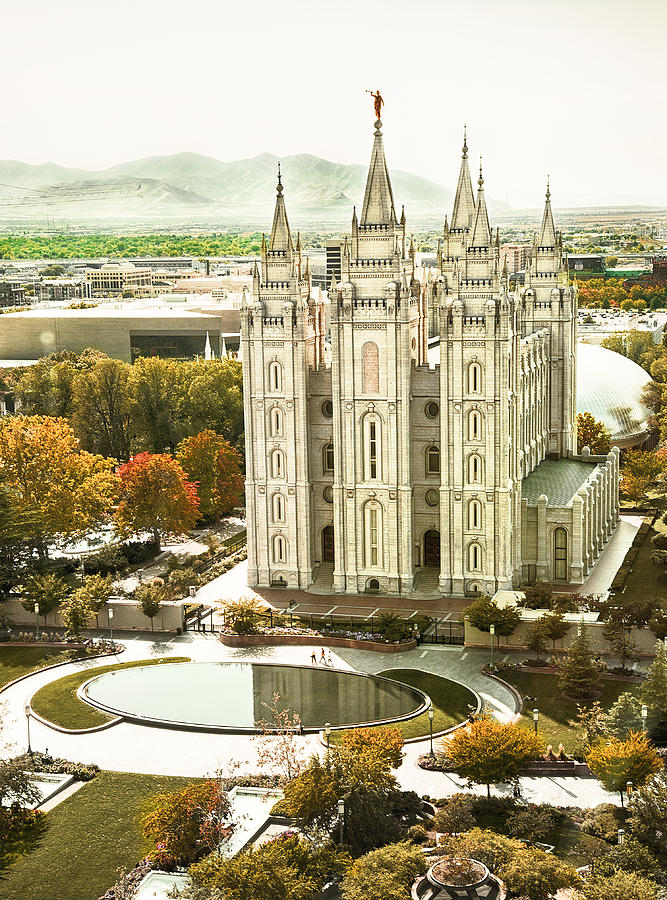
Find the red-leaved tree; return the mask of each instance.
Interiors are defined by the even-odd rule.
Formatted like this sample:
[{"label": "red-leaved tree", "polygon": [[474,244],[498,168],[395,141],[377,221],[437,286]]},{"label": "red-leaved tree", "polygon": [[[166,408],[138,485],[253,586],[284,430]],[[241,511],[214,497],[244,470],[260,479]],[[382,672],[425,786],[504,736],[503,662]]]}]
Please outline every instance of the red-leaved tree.
[{"label": "red-leaved tree", "polygon": [[179,444],[176,454],[177,459],[191,481],[196,483],[200,504],[201,516],[210,519],[216,519],[229,512],[241,502],[243,491],[243,477],[241,473],[241,458],[239,453],[230,443],[210,429],[206,429],[198,434],[187,438]]},{"label": "red-leaved tree", "polygon": [[155,543],[159,546],[163,535],[171,533],[179,534],[193,527],[199,517],[199,502],[195,484],[189,482],[180,464],[169,455],[142,452],[120,467],[118,471],[120,500],[116,511],[115,518],[120,531],[128,535],[144,531],[152,532]]}]

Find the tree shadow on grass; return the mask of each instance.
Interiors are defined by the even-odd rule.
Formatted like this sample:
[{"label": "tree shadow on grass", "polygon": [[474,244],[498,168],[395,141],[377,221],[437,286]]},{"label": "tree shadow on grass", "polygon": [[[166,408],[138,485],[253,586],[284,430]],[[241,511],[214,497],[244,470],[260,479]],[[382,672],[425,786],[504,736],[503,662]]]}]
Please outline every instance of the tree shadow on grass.
[{"label": "tree shadow on grass", "polygon": [[37,820],[21,830],[20,834],[13,834],[4,838],[0,843],[0,883],[4,880],[9,869],[16,860],[38,849],[47,832],[48,828],[46,816],[42,814]]}]

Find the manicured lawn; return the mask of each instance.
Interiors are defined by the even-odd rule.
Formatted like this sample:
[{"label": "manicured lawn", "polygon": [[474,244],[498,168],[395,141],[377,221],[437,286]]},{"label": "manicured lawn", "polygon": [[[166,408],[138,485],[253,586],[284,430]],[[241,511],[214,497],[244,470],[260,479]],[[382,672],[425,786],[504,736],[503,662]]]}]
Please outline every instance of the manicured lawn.
[{"label": "manicured lawn", "polygon": [[178,662],[190,662],[188,657],[167,657],[169,658],[151,659],[103,666],[74,673],[49,683],[37,691],[31,701],[33,709],[42,717],[55,724],[68,729],[83,729],[95,727],[109,721],[112,717],[93,707],[78,698],[77,691],[80,686],[91,678],[111,671],[128,668]]},{"label": "manicured lawn", "polygon": [[659,519],[655,524],[649,531],[632,564],[632,569],[627,578],[622,596],[624,602],[643,604],[656,604],[663,599],[667,590],[667,585],[658,583],[658,576],[662,573],[662,569],[652,564],[650,556],[655,548],[651,540],[659,533],[665,534],[665,526]]},{"label": "manicured lawn", "polygon": [[[577,702],[566,698],[560,694],[557,675],[542,673],[520,672],[510,670],[500,673],[503,679],[517,688],[523,697],[538,698],[534,700],[525,700],[521,720],[528,728],[533,729],[533,708],[537,708],[539,712],[538,732],[545,744],[551,744],[556,752],[561,742],[568,753],[573,753],[578,749],[575,729],[568,726],[568,721],[575,718],[577,713]],[[638,693],[640,685],[635,683],[603,679],[603,689],[598,701],[608,710],[622,692]]]},{"label": "manicured lawn", "polygon": [[19,677],[49,665],[81,658],[86,655],[84,650],[51,648],[38,646],[23,646],[19,647],[3,643],[0,647],[0,688]]},{"label": "manicured lawn", "polygon": [[4,900],[95,900],[116,881],[118,868],[131,869],[146,853],[138,822],[150,797],[156,793],[178,789],[194,780],[182,778],[103,772],[46,815],[46,832],[34,849],[14,862],[7,871],[0,874],[0,897]]},{"label": "manicured lawn", "polygon": [[[476,706],[476,699],[473,693],[463,686],[448,679],[430,673],[412,669],[393,669],[384,671],[377,674],[417,688],[427,693],[433,703],[434,711],[433,729],[434,733],[445,730],[465,720],[469,712],[469,705]],[[429,735],[429,721],[427,712],[403,723],[398,723],[405,739]]]}]

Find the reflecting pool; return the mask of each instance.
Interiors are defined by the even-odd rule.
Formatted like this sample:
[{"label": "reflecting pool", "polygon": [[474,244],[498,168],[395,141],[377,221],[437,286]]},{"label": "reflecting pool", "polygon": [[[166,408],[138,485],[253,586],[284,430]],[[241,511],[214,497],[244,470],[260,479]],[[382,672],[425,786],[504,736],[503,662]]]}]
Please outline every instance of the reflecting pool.
[{"label": "reflecting pool", "polygon": [[334,727],[399,720],[414,717],[427,709],[429,702],[427,695],[416,689],[386,678],[318,667],[307,667],[245,662],[178,663],[118,670],[92,678],[80,690],[82,698],[93,705],[113,714],[148,724],[166,724],[177,727],[240,732],[258,730],[258,724],[271,718],[269,708],[275,694],[279,695],[278,709],[287,708],[300,716],[304,730],[318,730],[328,722]]}]

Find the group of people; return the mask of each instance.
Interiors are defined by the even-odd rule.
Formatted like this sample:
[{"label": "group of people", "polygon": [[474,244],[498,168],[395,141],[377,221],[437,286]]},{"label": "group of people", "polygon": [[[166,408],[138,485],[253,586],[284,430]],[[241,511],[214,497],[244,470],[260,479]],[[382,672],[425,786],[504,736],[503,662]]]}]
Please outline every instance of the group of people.
[{"label": "group of people", "polygon": [[311,664],[315,666],[320,665],[329,667],[333,667],[333,662],[330,650],[325,654],[325,649],[321,648],[319,659],[319,661],[315,650],[313,649],[311,656]]}]

